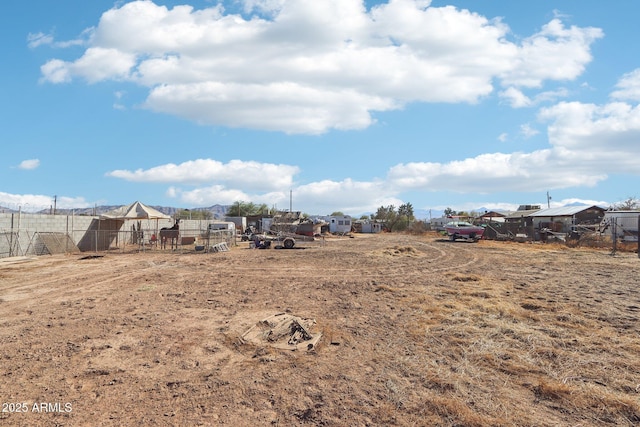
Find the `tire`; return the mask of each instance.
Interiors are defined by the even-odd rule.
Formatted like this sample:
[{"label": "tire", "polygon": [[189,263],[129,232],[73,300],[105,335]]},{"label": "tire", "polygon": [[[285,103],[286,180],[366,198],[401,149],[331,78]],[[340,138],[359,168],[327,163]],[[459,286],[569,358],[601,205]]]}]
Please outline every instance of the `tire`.
[{"label": "tire", "polygon": [[295,240],[292,238],[289,237],[284,239],[283,244],[284,248],[288,249],[292,249],[293,248],[295,244]]}]

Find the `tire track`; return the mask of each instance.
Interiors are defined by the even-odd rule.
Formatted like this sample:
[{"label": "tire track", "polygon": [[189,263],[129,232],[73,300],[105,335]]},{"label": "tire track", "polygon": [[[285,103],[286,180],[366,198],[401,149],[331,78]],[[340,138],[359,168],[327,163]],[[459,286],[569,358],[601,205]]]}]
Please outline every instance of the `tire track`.
[{"label": "tire track", "polygon": [[[461,269],[470,267],[479,263],[480,258],[476,250],[462,246],[465,244],[446,241],[447,242],[440,242],[436,245],[431,243],[423,242],[416,242],[422,246],[429,247],[440,254],[432,261],[438,262],[444,266],[431,269],[429,271],[435,273]],[[442,248],[448,249],[455,244],[456,251],[446,250]],[[460,256],[460,252],[465,255],[462,257]],[[463,259],[467,259],[466,261],[462,262]]]}]

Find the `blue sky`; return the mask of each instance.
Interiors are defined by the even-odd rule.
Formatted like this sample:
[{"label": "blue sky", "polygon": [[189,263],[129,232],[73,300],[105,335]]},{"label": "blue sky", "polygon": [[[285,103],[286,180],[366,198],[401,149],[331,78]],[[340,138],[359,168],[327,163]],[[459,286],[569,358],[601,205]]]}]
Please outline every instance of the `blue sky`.
[{"label": "blue sky", "polygon": [[514,209],[521,204],[546,204],[549,191],[552,207],[575,203],[609,205],[639,195],[640,155],[640,31],[635,20],[640,14],[640,1],[622,0],[611,3],[590,0],[540,1],[311,0],[161,1],[11,0],[0,18],[4,62],[1,72],[2,113],[0,171],[0,206],[33,210],[48,208],[56,195],[58,208],[129,204],[137,199],[148,204],[191,208],[245,201],[288,209],[291,190],[294,209],[311,214],[374,212],[377,207],[410,202],[417,211],[492,209]]}]

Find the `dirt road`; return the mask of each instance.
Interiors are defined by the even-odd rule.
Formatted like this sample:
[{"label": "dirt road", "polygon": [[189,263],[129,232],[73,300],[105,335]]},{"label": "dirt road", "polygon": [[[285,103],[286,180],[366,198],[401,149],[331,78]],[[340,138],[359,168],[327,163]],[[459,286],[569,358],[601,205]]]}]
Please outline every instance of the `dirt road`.
[{"label": "dirt road", "polygon": [[[0,425],[149,425],[347,425],[478,425],[637,425],[640,421],[640,295],[638,290],[640,263],[637,255],[542,245],[482,241],[476,244],[442,241],[435,235],[382,234],[335,238],[297,250],[254,250],[243,244],[227,252],[206,254],[161,252],[113,253],[84,260],[80,254],[0,261]],[[322,335],[314,348],[294,351],[275,349],[267,338],[262,344],[243,340],[243,334],[262,319],[280,312],[315,321],[311,332]]]}]

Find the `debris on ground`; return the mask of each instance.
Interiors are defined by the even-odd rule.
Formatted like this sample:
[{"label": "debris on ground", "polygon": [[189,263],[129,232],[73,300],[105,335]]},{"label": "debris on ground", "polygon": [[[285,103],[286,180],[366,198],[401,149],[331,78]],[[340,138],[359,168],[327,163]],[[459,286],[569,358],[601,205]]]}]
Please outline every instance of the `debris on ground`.
[{"label": "debris on ground", "polygon": [[313,334],[310,329],[315,325],[315,319],[303,318],[298,317],[285,313],[279,313],[268,317],[258,322],[242,335],[244,341],[260,345],[268,345],[275,348],[291,350],[313,350],[321,337],[321,333]]}]

